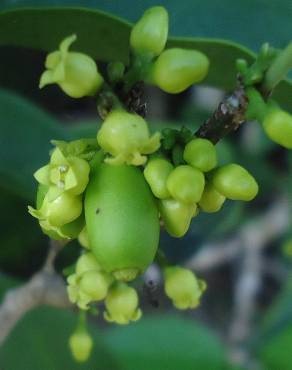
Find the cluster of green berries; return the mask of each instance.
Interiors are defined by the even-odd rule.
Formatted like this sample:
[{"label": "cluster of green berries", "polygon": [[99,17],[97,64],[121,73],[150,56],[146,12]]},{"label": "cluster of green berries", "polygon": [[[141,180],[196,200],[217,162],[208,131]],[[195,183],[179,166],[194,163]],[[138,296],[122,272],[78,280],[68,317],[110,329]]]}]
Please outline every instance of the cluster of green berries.
[{"label": "cluster of green berries", "polygon": [[[169,234],[175,237],[182,237],[188,230],[192,219],[201,211],[210,213],[219,211],[226,199],[250,201],[257,195],[258,186],[252,175],[238,164],[218,166],[216,148],[209,140],[192,136],[184,142],[179,162],[162,150],[163,135],[159,132],[151,134],[147,122],[138,114],[131,112],[121,102],[107,113],[95,139],[82,139],[71,142],[54,141],[49,163],[34,173],[39,184],[35,208],[29,207],[30,214],[36,218],[45,234],[56,240],[71,240],[77,238],[86,251],[77,260],[74,273],[67,277],[67,290],[70,301],[78,306],[81,311],[88,311],[93,305],[104,303],[104,320],[122,325],[139,319],[142,315],[137,292],[129,283],[145,272],[157,255],[161,223]],[[55,83],[69,96],[76,98],[108,92],[108,82],[114,84],[118,81],[124,81],[124,87],[141,80],[154,85],[169,93],[180,93],[195,83],[202,81],[208,73],[209,59],[200,51],[175,48],[165,49],[168,32],[168,13],[163,7],[153,7],[145,12],[141,19],[134,25],[130,37],[132,64],[127,68],[120,62],[109,63],[107,81],[101,75],[94,60],[85,54],[68,50],[76,38],[75,34],[62,41],[58,50],[49,54],[45,62],[46,70],[41,76],[40,87]],[[192,271],[176,266],[163,266],[164,291],[178,309],[196,308],[206,287],[205,283],[197,278]],[[273,140],[287,147],[292,147],[292,120],[289,114],[278,110],[264,110],[263,127]],[[86,361],[94,344],[83,324],[71,337],[69,343],[74,357],[79,361]],[[252,117],[253,104],[250,98],[250,117]]]}]

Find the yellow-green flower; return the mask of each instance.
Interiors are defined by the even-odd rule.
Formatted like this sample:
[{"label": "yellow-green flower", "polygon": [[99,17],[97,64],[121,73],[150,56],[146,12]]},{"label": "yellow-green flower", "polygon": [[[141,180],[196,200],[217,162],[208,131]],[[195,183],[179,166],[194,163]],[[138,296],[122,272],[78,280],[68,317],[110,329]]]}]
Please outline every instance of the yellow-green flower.
[{"label": "yellow-green flower", "polygon": [[72,195],[78,195],[84,192],[89,180],[90,166],[86,160],[73,156],[66,157],[58,147],[54,149],[54,150],[51,156],[50,163],[42,167],[34,173],[34,176],[39,183],[50,187],[48,193],[49,200],[53,200],[64,192],[68,192]]},{"label": "yellow-green flower", "polygon": [[120,282],[111,287],[105,301],[106,312],[104,312],[104,317],[107,321],[116,323],[122,325],[126,325],[131,321],[135,321],[139,320],[142,315],[142,311],[138,307],[139,302],[137,293],[135,289],[131,287],[124,283],[120,283]]},{"label": "yellow-green flower", "polygon": [[69,339],[69,346],[72,354],[75,360],[79,362],[83,362],[87,361],[91,353],[93,345],[93,341],[86,329],[82,329],[84,330],[77,330]]},{"label": "yellow-green flower", "polygon": [[57,83],[65,93],[71,97],[76,98],[93,95],[97,92],[103,83],[103,79],[98,70],[95,61],[89,56],[82,53],[69,51],[69,48],[76,39],[77,35],[71,35],[63,40],[60,45],[58,50],[48,54],[45,63],[46,70],[41,76],[39,86],[41,88],[49,84]]},{"label": "yellow-green flower", "polygon": [[164,269],[165,287],[165,292],[167,296],[171,299],[175,307],[179,309],[184,309],[195,308],[199,305],[201,296],[206,288],[206,284],[204,281],[197,279],[192,271],[178,266],[174,266],[172,267],[168,267]]},{"label": "yellow-green flower", "polygon": [[115,110],[108,114],[97,135],[97,139],[98,143],[105,152],[109,153],[113,157],[106,158],[105,161],[110,164],[119,165],[125,163],[131,165],[141,165],[145,163],[147,159],[146,155],[154,152],[160,147],[160,133],[156,133],[150,137],[149,129],[145,120],[141,116],[121,110]]}]

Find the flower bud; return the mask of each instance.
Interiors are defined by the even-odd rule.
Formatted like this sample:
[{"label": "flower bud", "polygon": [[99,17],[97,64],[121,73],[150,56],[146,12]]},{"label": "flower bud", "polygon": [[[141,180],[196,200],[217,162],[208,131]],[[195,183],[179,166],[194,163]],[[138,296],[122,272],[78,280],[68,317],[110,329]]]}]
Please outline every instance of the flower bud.
[{"label": "flower bud", "polygon": [[146,166],[144,170],[144,176],[149,185],[151,189],[153,194],[158,198],[163,199],[169,198],[170,194],[167,188],[166,183],[167,178],[170,173],[173,169],[173,165],[168,161],[162,158],[156,158],[149,161]]},{"label": "flower bud", "polygon": [[252,175],[245,169],[241,166],[237,164],[232,163],[232,164],[225,165],[217,169],[214,173],[212,178],[212,182],[217,191],[229,199],[234,200],[250,201],[250,200],[254,199],[258,192],[258,185],[256,181]]},{"label": "flower bud", "polygon": [[112,158],[105,158],[106,163],[119,165],[125,163],[135,165],[141,165],[145,163],[148,157],[141,155],[152,153],[158,149],[160,145],[160,134],[157,133],[150,137],[150,136],[147,124],[143,118],[136,114],[128,113],[122,110],[115,110],[108,114],[97,135],[97,140],[102,149],[113,156]]},{"label": "flower bud", "polygon": [[282,146],[288,149],[292,149],[292,115],[282,110],[278,109],[269,110],[263,121],[263,128],[268,137],[273,141]]},{"label": "flower bud", "polygon": [[176,266],[165,268],[164,272],[165,284],[165,292],[167,296],[171,299],[175,307],[179,309],[184,309],[195,308],[199,305],[201,296],[206,287],[205,282],[198,280],[191,270],[190,270]]},{"label": "flower bud", "polygon": [[108,289],[113,280],[113,278],[107,273],[99,271],[91,270],[83,273],[81,277],[79,286],[81,291],[90,297],[92,301],[99,301],[104,299],[108,293]]},{"label": "flower bud", "polygon": [[225,200],[226,199],[224,195],[220,194],[212,184],[213,183],[209,183],[205,186],[203,194],[198,204],[199,204],[200,208],[205,212],[210,213],[216,212],[220,210]]},{"label": "flower bud", "polygon": [[134,288],[130,287],[124,283],[117,283],[110,289],[105,301],[106,312],[104,312],[104,317],[107,321],[112,322],[123,325],[127,324],[131,321],[135,321],[139,320],[142,315],[142,311],[138,307],[138,296],[136,291]]},{"label": "flower bud", "polygon": [[143,15],[140,19],[134,26],[131,33],[130,38],[130,43],[132,50],[136,53],[141,55],[158,56],[163,50],[165,46],[167,40],[168,30],[168,14],[165,8],[161,6],[155,6],[145,11]]},{"label": "flower bud", "polygon": [[183,157],[185,161],[193,167],[198,169],[203,172],[207,172],[213,169],[217,164],[217,160],[216,149],[214,145],[208,139],[197,138],[190,141],[186,146],[184,150]]},{"label": "flower bud", "polygon": [[166,185],[168,190],[173,198],[181,202],[189,204],[197,203],[200,199],[204,190],[205,180],[203,173],[199,170],[188,165],[180,165],[175,168],[168,176]]},{"label": "flower bud", "polygon": [[158,208],[166,230],[171,236],[176,237],[181,237],[186,234],[189,228],[192,219],[196,214],[197,207],[196,204],[186,204],[182,202],[178,201],[174,199],[167,199],[158,201]]},{"label": "flower bud", "polygon": [[45,65],[47,69],[41,76],[39,87],[41,88],[49,84],[57,83],[62,90],[70,97],[77,98],[95,94],[101,86],[103,82],[103,78],[99,73],[95,62],[92,58],[85,54],[77,52],[70,52],[69,48],[76,39],[76,35],[71,35],[63,40],[60,45],[59,50],[49,54],[46,59]]},{"label": "flower bud", "polygon": [[155,62],[152,73],[151,78],[154,84],[156,85],[166,92],[174,94],[179,93],[183,91],[192,85],[201,81],[206,77],[209,66],[209,59],[202,53],[200,51],[188,49],[172,48],[162,52]]},{"label": "flower bud", "polygon": [[91,337],[85,329],[83,330],[77,330],[69,339],[69,346],[72,354],[75,360],[79,362],[83,362],[87,361],[91,353],[93,345],[93,341]]}]

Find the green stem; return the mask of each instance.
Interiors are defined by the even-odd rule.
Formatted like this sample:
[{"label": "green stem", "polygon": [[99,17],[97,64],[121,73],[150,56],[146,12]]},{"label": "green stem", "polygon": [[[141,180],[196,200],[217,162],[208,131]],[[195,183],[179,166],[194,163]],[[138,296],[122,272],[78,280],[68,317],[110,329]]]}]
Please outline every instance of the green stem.
[{"label": "green stem", "polygon": [[268,92],[275,88],[277,84],[287,76],[287,74],[292,67],[292,42],[290,42],[286,48],[282,51],[280,53],[276,58],[267,71],[264,79],[262,87],[263,91]]}]

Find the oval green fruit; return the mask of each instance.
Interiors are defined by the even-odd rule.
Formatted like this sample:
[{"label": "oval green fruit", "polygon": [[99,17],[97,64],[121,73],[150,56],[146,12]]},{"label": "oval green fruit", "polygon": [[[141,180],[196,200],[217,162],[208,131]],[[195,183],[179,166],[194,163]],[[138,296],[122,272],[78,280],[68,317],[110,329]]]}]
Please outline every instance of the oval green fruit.
[{"label": "oval green fruit", "polygon": [[229,199],[234,200],[250,201],[257,195],[258,191],[258,185],[253,176],[244,168],[237,164],[228,164],[217,169],[213,175],[212,182],[217,191]]},{"label": "oval green fruit", "polygon": [[192,167],[188,165],[180,165],[173,170],[169,175],[167,179],[167,188],[173,198],[177,200],[188,204],[197,203],[200,199],[202,195],[204,189],[205,181],[203,173],[197,169]]},{"label": "oval green fruit", "polygon": [[174,199],[165,199],[158,202],[160,214],[164,224],[165,229],[171,236],[176,237],[181,237],[186,234],[189,228],[192,218],[195,216],[197,207],[195,204],[191,205],[186,204],[178,201]]},{"label": "oval green fruit", "polygon": [[288,149],[292,149],[292,115],[284,111],[275,109],[269,112],[265,117],[263,121],[263,126],[264,130],[267,135],[271,140]]},{"label": "oval green fruit", "polygon": [[92,174],[85,194],[85,215],[88,234],[91,249],[104,270],[108,272],[112,272],[117,279],[128,281],[134,279],[136,275],[143,272],[153,260],[158,247],[160,229],[158,212],[154,198],[140,170],[136,167],[127,165],[113,166],[103,163],[92,170]]},{"label": "oval green fruit", "polygon": [[192,85],[201,81],[206,77],[209,66],[209,61],[206,55],[196,50],[172,48],[162,52],[155,62],[153,69],[151,78],[154,84],[161,88],[163,90],[168,93],[180,93]]},{"label": "oval green fruit", "polygon": [[144,174],[145,178],[149,185],[153,193],[157,198],[162,199],[170,198],[170,194],[167,188],[166,183],[168,177],[170,173],[173,169],[173,165],[168,161],[162,158],[156,158],[149,161],[146,166],[144,170]]},{"label": "oval green fruit", "polygon": [[217,164],[217,160],[216,149],[212,142],[206,139],[198,138],[190,141],[186,146],[184,150],[183,157],[187,163],[203,172],[207,172],[213,169]]}]

